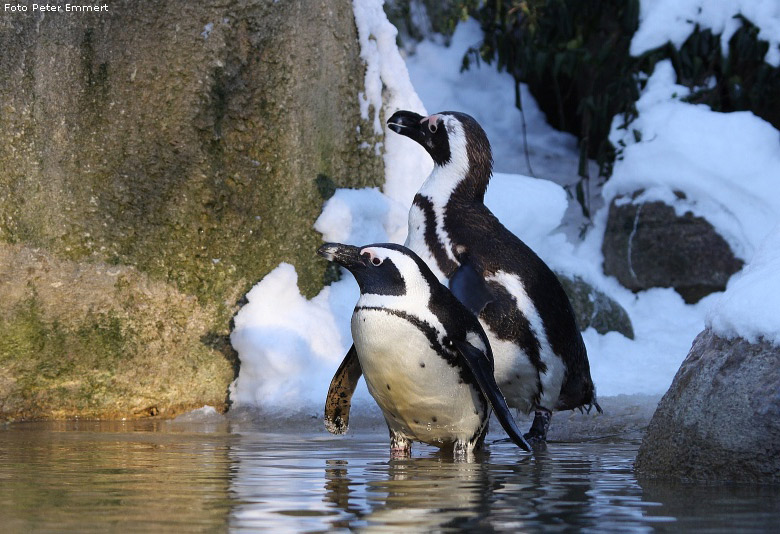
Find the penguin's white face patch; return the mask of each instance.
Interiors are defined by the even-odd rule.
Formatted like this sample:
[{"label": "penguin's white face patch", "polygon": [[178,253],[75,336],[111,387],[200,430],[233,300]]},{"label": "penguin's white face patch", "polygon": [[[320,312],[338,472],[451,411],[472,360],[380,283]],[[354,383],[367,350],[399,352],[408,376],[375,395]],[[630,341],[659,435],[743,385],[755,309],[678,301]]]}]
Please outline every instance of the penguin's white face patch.
[{"label": "penguin's white face patch", "polygon": [[466,175],[469,169],[469,162],[467,150],[467,138],[462,124],[456,117],[448,115],[435,115],[441,119],[440,127],[446,128],[450,155],[449,161],[442,166],[437,165],[422,186],[419,192],[428,196],[437,204],[437,199],[444,205],[456,186]]}]

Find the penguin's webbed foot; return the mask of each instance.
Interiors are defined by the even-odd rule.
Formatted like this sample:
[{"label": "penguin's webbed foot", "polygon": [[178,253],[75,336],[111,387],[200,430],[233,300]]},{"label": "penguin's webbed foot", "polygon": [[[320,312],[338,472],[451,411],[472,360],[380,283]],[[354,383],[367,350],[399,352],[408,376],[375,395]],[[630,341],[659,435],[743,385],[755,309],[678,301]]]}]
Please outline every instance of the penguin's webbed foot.
[{"label": "penguin's webbed foot", "polygon": [[412,441],[404,436],[390,430],[390,450],[391,458],[405,458],[411,456]]},{"label": "penguin's webbed foot", "polygon": [[546,438],[552,415],[550,411],[545,409],[539,409],[535,411],[533,423],[528,433],[524,434],[524,438],[534,447],[546,444]]}]

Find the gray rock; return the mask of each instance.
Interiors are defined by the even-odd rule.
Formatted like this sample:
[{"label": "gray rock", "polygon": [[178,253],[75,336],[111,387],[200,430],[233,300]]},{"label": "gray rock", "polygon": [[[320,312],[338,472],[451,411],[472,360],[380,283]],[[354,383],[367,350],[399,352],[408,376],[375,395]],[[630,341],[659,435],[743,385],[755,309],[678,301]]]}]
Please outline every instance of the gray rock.
[{"label": "gray rock", "polygon": [[602,247],[605,274],[615,276],[622,285],[636,292],[654,287],[672,287],[690,304],[713,292],[723,291],[730,276],[742,268],[743,262],[736,257],[727,243],[705,219],[693,215],[689,212],[681,217],[677,216],[673,208],[661,202],[651,202],[636,204],[629,202],[620,203],[616,198],[609,207],[608,220]]},{"label": "gray rock", "polygon": [[723,339],[708,329],[698,336],[669,389],[662,399],[650,423],[637,456],[636,469],[641,476],[691,481],[780,483],[780,348],[767,342],[752,343],[740,338],[732,340]]},{"label": "gray rock", "polygon": [[623,307],[604,293],[596,289],[579,277],[570,278],[564,275],[558,274],[557,275],[573,307],[578,326],[582,330],[592,327],[602,335],[610,331],[617,331],[630,339],[634,338],[633,328],[629,316]]}]

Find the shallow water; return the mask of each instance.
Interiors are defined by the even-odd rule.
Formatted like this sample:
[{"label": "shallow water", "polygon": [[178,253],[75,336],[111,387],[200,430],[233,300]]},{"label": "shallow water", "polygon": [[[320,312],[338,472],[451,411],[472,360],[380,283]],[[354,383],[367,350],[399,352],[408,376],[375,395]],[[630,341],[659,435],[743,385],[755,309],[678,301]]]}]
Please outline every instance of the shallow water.
[{"label": "shallow water", "polygon": [[0,529],[4,532],[122,531],[147,532],[249,531],[296,532],[347,530],[428,532],[432,531],[663,532],[762,532],[775,531],[780,523],[780,487],[706,486],[638,483],[631,470],[639,439],[610,438],[583,443],[552,443],[532,458],[509,443],[494,443],[472,462],[455,462],[438,454],[436,449],[417,445],[411,459],[390,460],[385,432],[371,431],[335,438],[321,431],[276,433],[260,432],[245,424],[187,424],[148,422],[84,422],[15,424],[0,427]]}]

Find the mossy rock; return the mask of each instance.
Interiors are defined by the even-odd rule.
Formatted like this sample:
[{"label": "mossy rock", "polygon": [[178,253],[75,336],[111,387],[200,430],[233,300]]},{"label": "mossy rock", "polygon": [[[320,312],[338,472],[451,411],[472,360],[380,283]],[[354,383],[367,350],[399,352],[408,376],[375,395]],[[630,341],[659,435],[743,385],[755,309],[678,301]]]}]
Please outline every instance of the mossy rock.
[{"label": "mossy rock", "polygon": [[558,274],[559,279],[573,307],[578,327],[582,330],[592,327],[601,335],[611,331],[619,332],[630,339],[634,339],[634,333],[631,321],[627,313],[623,307],[604,293],[596,289],[581,278],[576,276],[572,278],[564,275]]},{"label": "mossy rock", "polygon": [[[241,295],[283,260],[296,266],[302,291],[310,297],[320,290],[327,263],[313,253],[322,239],[312,226],[321,210],[325,188],[375,186],[383,182],[382,159],[375,154],[372,126],[361,119],[358,95],[365,80],[351,3],[346,0],[316,3],[302,1],[238,0],[215,3],[178,1],[110,2],[107,14],[59,13],[43,17],[21,14],[4,18],[0,33],[0,243],[38,250],[56,264],[68,261],[85,269],[128,268],[148,282],[193,300],[189,314],[203,314],[204,332],[179,342],[190,349],[185,357],[226,359],[214,346],[224,347],[230,321]],[[42,361],[72,356],[76,370],[86,368],[96,352],[104,352],[106,360],[91,362],[106,375],[89,375],[96,385],[83,414],[121,414],[113,403],[133,394],[132,381],[124,391],[115,379],[116,365],[142,356],[169,358],[148,330],[135,331],[139,311],[110,309],[69,322],[66,309],[41,300],[40,286],[35,291],[13,302],[0,302],[0,317],[16,333],[0,332],[0,343],[17,363],[13,381],[38,372]],[[20,413],[41,416],[76,415],[80,410],[56,411],[69,396],[52,386],[19,407]],[[173,388],[174,376],[156,381],[159,389]],[[0,399],[8,405],[10,391],[0,379]],[[125,298],[137,298],[138,284],[129,284]],[[8,284],[27,287],[18,271]],[[217,373],[223,391],[232,376]],[[33,280],[40,267],[31,264]]]},{"label": "mossy rock", "polygon": [[195,296],[187,295],[165,283],[151,280],[133,267],[90,264],[60,259],[43,251],[17,245],[0,244],[0,299],[3,303],[0,324],[0,420],[67,417],[112,418],[157,415],[168,416],[207,404],[226,409],[227,387],[234,374],[235,360],[228,346],[212,330],[215,305],[203,307]]}]

